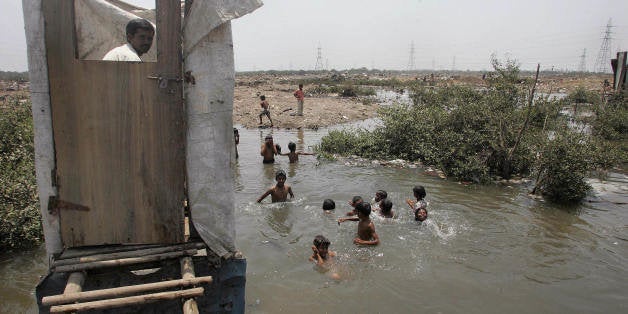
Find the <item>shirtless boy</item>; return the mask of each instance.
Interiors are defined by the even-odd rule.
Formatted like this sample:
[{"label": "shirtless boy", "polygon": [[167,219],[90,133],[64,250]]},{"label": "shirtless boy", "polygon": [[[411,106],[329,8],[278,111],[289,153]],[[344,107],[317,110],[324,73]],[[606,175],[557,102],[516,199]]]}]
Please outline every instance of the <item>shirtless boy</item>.
[{"label": "shirtless boy", "polygon": [[314,239],[312,249],[313,253],[309,260],[315,262],[319,266],[323,266],[327,263],[331,261],[332,257],[336,256],[336,252],[328,250],[330,245],[330,241],[325,237],[321,235],[317,235]]},{"label": "shirtless boy", "polygon": [[285,154],[280,154],[280,155],[289,157],[289,161],[290,163],[294,163],[298,162],[298,156],[301,155],[314,155],[313,153],[297,152],[296,151],[296,145],[294,142],[290,142],[288,145],[290,152]]},{"label": "shirtless boy", "polygon": [[260,122],[259,123],[261,126],[262,122],[262,118],[265,114],[269,120],[271,124],[270,127],[273,127],[273,123],[271,117],[270,118],[269,104],[264,95],[263,94],[260,98],[261,102],[260,101],[260,106],[262,109],[261,113],[259,115]]},{"label": "shirtless boy", "polygon": [[424,199],[426,195],[425,187],[418,185],[413,188],[413,193],[416,200],[407,199],[406,201],[408,205],[414,212],[415,220],[421,222],[427,219],[428,215],[427,210],[427,203]]},{"label": "shirtless boy", "polygon": [[353,241],[354,244],[363,245],[378,245],[380,241],[378,236],[375,230],[374,224],[370,218],[371,207],[369,202],[362,202],[356,205],[356,209],[359,217],[346,217],[338,219],[338,224],[348,220],[353,221],[358,221],[358,235]]},{"label": "shirtless boy", "polygon": [[348,202],[351,207],[354,209],[346,213],[347,216],[354,216],[357,214],[356,205],[363,202],[363,200],[361,196],[355,196]]},{"label": "shirtless boy", "polygon": [[265,143],[261,145],[261,150],[260,155],[263,156],[263,163],[266,164],[271,164],[275,162],[274,156],[278,154],[277,148],[276,147],[273,142],[273,136],[269,135],[265,137]]},{"label": "shirtless boy", "polygon": [[276,181],[277,181],[276,185],[272,187],[261,196],[257,201],[259,204],[263,199],[269,195],[271,195],[271,199],[273,203],[278,202],[285,202],[289,193],[291,199],[294,197],[291,187],[285,183],[287,177],[283,170],[279,170],[276,174]]}]

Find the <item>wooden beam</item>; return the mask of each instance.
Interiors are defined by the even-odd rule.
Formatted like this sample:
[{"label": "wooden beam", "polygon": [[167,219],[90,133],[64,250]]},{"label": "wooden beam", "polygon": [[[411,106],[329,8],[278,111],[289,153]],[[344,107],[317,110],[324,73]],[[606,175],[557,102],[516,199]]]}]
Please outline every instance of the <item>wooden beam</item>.
[{"label": "wooden beam", "polygon": [[97,254],[86,256],[55,260],[52,264],[53,268],[60,266],[107,260],[126,258],[139,257],[162,253],[192,249],[201,249],[206,248],[205,244],[201,242],[195,243],[188,243],[177,245],[168,246],[153,248],[142,249],[130,251]]},{"label": "wooden beam", "polygon": [[96,301],[83,303],[53,306],[49,309],[51,313],[61,313],[71,311],[100,310],[125,306],[150,303],[165,300],[171,300],[181,298],[189,298],[203,295],[204,291],[204,288],[201,287],[184,290],[172,291],[136,296]]},{"label": "wooden beam", "polygon": [[[181,269],[181,274],[183,279],[191,279],[195,278],[195,274],[193,261],[191,257],[184,257],[180,259]],[[190,298],[185,300],[183,304],[182,311],[183,309],[183,314],[199,314],[198,306],[194,298]]]},{"label": "wooden beam", "polygon": [[157,290],[178,287],[184,287],[206,283],[211,283],[213,279],[211,276],[205,276],[186,279],[179,279],[167,281],[144,284],[97,290],[71,293],[66,293],[59,295],[50,296],[42,298],[42,304],[46,306],[64,304],[76,302],[80,302],[89,301],[107,298],[120,297],[132,294],[140,293]]},{"label": "wooden beam", "polygon": [[91,269],[99,268],[123,266],[164,260],[181,257],[182,256],[188,256],[195,255],[198,250],[196,249],[191,249],[187,250],[170,252],[139,257],[108,260],[60,266],[52,268],[54,272],[72,272]]}]

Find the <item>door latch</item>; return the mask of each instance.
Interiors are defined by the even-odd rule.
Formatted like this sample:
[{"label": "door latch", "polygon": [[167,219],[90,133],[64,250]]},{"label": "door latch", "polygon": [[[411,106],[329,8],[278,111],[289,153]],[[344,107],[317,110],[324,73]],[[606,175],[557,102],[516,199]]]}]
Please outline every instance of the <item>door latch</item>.
[{"label": "door latch", "polygon": [[177,77],[158,76],[152,75],[154,76],[149,76],[146,78],[150,79],[154,79],[158,81],[158,85],[160,89],[166,89],[168,86],[168,82],[170,81],[181,82],[183,78]]}]

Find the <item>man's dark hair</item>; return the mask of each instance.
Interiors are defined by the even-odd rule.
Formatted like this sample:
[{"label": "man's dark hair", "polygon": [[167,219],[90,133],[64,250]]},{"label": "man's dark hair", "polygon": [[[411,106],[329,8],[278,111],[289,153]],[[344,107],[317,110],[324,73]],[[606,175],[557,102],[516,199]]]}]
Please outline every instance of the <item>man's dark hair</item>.
[{"label": "man's dark hair", "polygon": [[265,95],[261,95],[263,96],[260,96],[260,98],[263,102],[266,98]]},{"label": "man's dark hair", "polygon": [[382,199],[386,199],[387,197],[387,192],[383,190],[379,190],[375,193],[379,195],[380,195]]},{"label": "man's dark hair", "polygon": [[134,19],[128,22],[126,26],[126,34],[129,35],[135,35],[138,29],[143,29],[145,30],[154,32],[155,30],[153,26],[148,20],[139,18],[138,19]]},{"label": "man's dark hair", "polygon": [[356,208],[357,212],[360,213],[365,216],[369,216],[371,212],[371,206],[369,202],[360,202],[362,203],[358,203],[355,208]]},{"label": "man's dark hair", "polygon": [[314,237],[313,243],[316,248],[320,248],[320,247],[324,248],[328,248],[330,244],[330,242],[327,238],[322,235],[318,235]]},{"label": "man's dark hair", "polygon": [[381,212],[385,214],[389,214],[391,212],[393,205],[393,204],[390,200],[386,198],[387,199],[382,200],[380,204],[381,208]]},{"label": "man's dark hair", "polygon": [[302,88],[303,86],[303,84],[299,84],[299,88]]},{"label": "man's dark hair", "polygon": [[335,209],[335,202],[331,199],[325,199],[323,203],[323,210],[331,210]]},{"label": "man's dark hair", "polygon": [[425,187],[418,185],[413,188],[413,192],[419,199],[423,199],[426,195]]},{"label": "man's dark hair", "polygon": [[286,173],[282,170],[278,170],[276,173],[275,179],[277,179],[281,176],[284,176],[282,177],[287,178]]},{"label": "man's dark hair", "polygon": [[295,151],[296,149],[296,144],[293,142],[289,142],[288,147],[290,151]]}]

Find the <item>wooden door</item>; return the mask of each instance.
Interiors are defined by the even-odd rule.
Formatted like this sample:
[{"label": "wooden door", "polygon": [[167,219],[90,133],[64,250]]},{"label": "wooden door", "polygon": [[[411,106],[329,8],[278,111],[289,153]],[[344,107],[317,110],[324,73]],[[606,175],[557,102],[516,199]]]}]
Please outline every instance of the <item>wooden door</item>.
[{"label": "wooden door", "polygon": [[123,243],[174,243],[183,241],[185,160],[185,123],[181,82],[171,81],[162,89],[152,76],[179,77],[181,72],[180,35],[180,0],[157,0],[156,43],[151,49],[157,49],[157,63],[86,61],[76,59],[73,0],[44,0],[43,4],[46,29],[45,33],[50,86],[51,107],[56,158],[56,184],[58,188],[58,200],[56,209],[59,213],[63,244],[67,247]]}]

